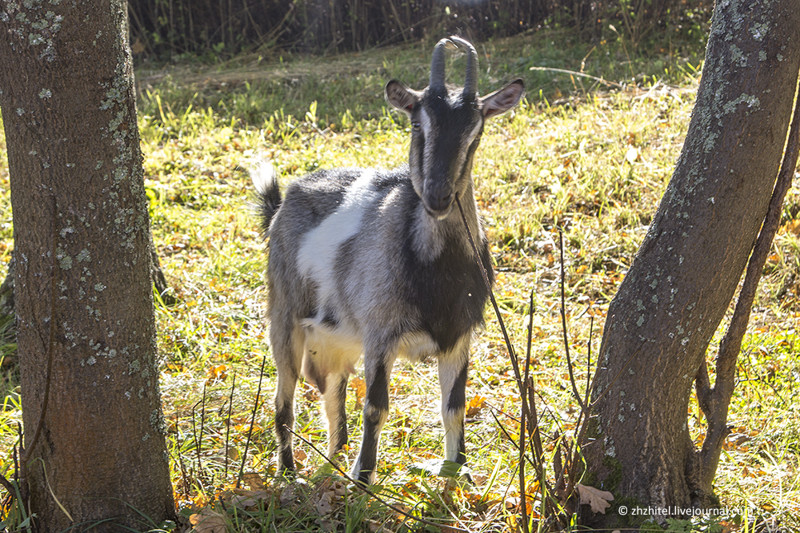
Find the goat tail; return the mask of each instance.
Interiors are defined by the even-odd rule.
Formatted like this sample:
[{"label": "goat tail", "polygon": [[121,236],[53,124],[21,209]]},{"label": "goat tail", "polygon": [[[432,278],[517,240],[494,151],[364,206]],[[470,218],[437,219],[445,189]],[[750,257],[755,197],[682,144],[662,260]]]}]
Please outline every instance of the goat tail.
[{"label": "goat tail", "polygon": [[282,203],[282,199],[278,182],[276,170],[272,163],[266,160],[260,160],[251,169],[250,174],[255,190],[257,197],[256,209],[260,220],[262,235],[266,238],[269,234],[269,230],[272,219]]}]

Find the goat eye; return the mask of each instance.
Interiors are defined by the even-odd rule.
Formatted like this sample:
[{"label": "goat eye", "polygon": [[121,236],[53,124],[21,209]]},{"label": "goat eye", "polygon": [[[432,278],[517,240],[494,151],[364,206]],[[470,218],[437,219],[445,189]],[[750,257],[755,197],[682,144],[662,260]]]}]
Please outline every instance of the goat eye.
[{"label": "goat eye", "polygon": [[415,121],[411,123],[412,129],[412,131],[417,132],[421,131],[421,126],[420,122],[416,121]]}]

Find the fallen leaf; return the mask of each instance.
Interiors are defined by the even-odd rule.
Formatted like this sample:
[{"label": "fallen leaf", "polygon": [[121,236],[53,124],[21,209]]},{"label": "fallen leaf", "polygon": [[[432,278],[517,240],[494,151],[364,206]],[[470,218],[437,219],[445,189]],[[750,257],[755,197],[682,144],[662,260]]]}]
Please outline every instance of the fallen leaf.
[{"label": "fallen leaf", "polygon": [[358,377],[353,377],[350,382],[351,387],[354,389],[355,393],[356,407],[359,409],[363,407],[363,401],[365,397],[366,393],[366,383],[362,378]]},{"label": "fallen leaf", "polygon": [[796,219],[788,222],[782,228],[783,232],[788,232],[800,237],[800,220]]},{"label": "fallen leaf", "polygon": [[317,497],[314,502],[315,509],[320,515],[324,516],[332,513],[334,507],[333,502],[335,495],[332,491],[324,491],[319,493]]},{"label": "fallen leaf", "polygon": [[194,526],[193,531],[197,533],[226,533],[227,529],[225,518],[220,514],[205,507],[200,513],[192,514],[189,519],[190,520],[190,524]]},{"label": "fallen leaf", "polygon": [[281,492],[279,500],[281,507],[287,507],[296,503],[298,499],[299,491],[298,487],[294,484],[290,484],[284,488]]},{"label": "fallen leaf", "polygon": [[479,395],[472,398],[468,403],[466,413],[466,417],[471,418],[477,415],[483,408],[487,399]]},{"label": "fallen leaf", "polygon": [[595,513],[605,514],[606,509],[610,506],[610,502],[614,499],[612,493],[589,486],[577,484],[581,504],[586,504],[590,505],[592,512]]},{"label": "fallen leaf", "polygon": [[259,508],[260,504],[266,501],[268,497],[268,494],[266,490],[247,490],[237,489],[234,493],[230,500],[233,505],[241,509],[247,510]]},{"label": "fallen leaf", "polygon": [[197,494],[192,497],[192,503],[195,508],[202,508],[206,506],[211,500],[208,494],[202,492]]},{"label": "fallen leaf", "polygon": [[296,465],[304,465],[307,458],[307,453],[297,446],[293,451],[293,455]]},{"label": "fallen leaf", "polygon": [[255,490],[264,488],[265,483],[262,477],[258,473],[254,472],[247,472],[242,475],[242,480],[245,485],[251,489]]},{"label": "fallen leaf", "polygon": [[330,478],[326,478],[316,487],[315,492],[312,498],[313,503],[318,513],[323,516],[331,514],[343,502],[347,492],[347,487],[344,482]]},{"label": "fallen leaf", "polygon": [[223,364],[211,367],[206,371],[207,379],[207,383],[210,384],[217,380],[222,381],[227,380],[227,372],[229,369],[228,365]]}]

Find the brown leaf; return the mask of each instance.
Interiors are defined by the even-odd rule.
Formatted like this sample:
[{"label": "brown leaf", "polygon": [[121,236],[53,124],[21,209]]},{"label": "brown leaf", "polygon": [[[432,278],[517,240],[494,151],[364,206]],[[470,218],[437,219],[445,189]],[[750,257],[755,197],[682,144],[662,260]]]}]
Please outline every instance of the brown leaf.
[{"label": "brown leaf", "polygon": [[296,484],[290,484],[285,487],[281,492],[279,499],[281,507],[287,507],[296,503],[300,492],[300,490]]},{"label": "brown leaf", "polygon": [[293,451],[293,456],[296,464],[301,466],[304,465],[308,457],[306,452],[301,448],[295,447]]},{"label": "brown leaf", "polygon": [[365,381],[361,378],[356,376],[352,378],[350,382],[350,386],[354,389],[355,393],[356,407],[360,409],[363,407],[363,401],[365,397],[366,393],[366,385]]},{"label": "brown leaf", "polygon": [[190,516],[190,522],[194,527],[192,531],[196,533],[226,533],[227,529],[225,518],[220,514],[205,507],[201,512]]},{"label": "brown leaf", "polygon": [[257,509],[260,505],[268,499],[268,494],[266,490],[250,490],[236,489],[230,499],[231,503],[238,508],[247,510],[252,509]]},{"label": "brown leaf", "polygon": [[614,499],[612,493],[589,486],[577,484],[581,504],[586,504],[590,505],[592,512],[595,513],[605,514],[606,509],[610,506],[610,502]]},{"label": "brown leaf", "polygon": [[254,472],[247,472],[243,474],[242,479],[243,483],[249,488],[254,490],[263,489],[265,484],[263,479],[258,473]]},{"label": "brown leaf", "polygon": [[468,402],[467,406],[466,417],[471,418],[476,416],[483,408],[487,399],[479,395],[474,397]]},{"label": "brown leaf", "polygon": [[800,220],[795,219],[788,222],[781,228],[783,232],[788,232],[800,237]]},{"label": "brown leaf", "polygon": [[317,513],[323,516],[331,514],[334,508],[333,502],[335,494],[331,491],[325,491],[318,494],[317,498],[315,499],[314,504]]},{"label": "brown leaf", "polygon": [[222,364],[221,365],[213,366],[207,369],[206,373],[207,377],[206,383],[211,384],[217,381],[223,381],[227,379],[227,372],[229,369],[228,365]]},{"label": "brown leaf", "polygon": [[347,493],[347,487],[343,482],[329,478],[321,483],[317,488],[315,495],[312,497],[314,505],[318,513],[323,516],[331,514],[341,503],[344,497]]}]

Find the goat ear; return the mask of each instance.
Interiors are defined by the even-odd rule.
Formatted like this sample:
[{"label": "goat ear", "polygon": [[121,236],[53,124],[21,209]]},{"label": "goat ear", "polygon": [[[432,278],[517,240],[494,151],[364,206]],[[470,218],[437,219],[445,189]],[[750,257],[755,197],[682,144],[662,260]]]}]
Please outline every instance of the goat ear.
[{"label": "goat ear", "polygon": [[419,94],[415,91],[411,90],[402,83],[396,80],[390,80],[385,87],[385,96],[387,101],[394,107],[410,115],[413,108],[419,101]]},{"label": "goat ear", "polygon": [[514,107],[522,97],[524,93],[524,85],[522,79],[517,79],[506,86],[490,94],[480,98],[481,111],[486,119],[503,113]]}]

